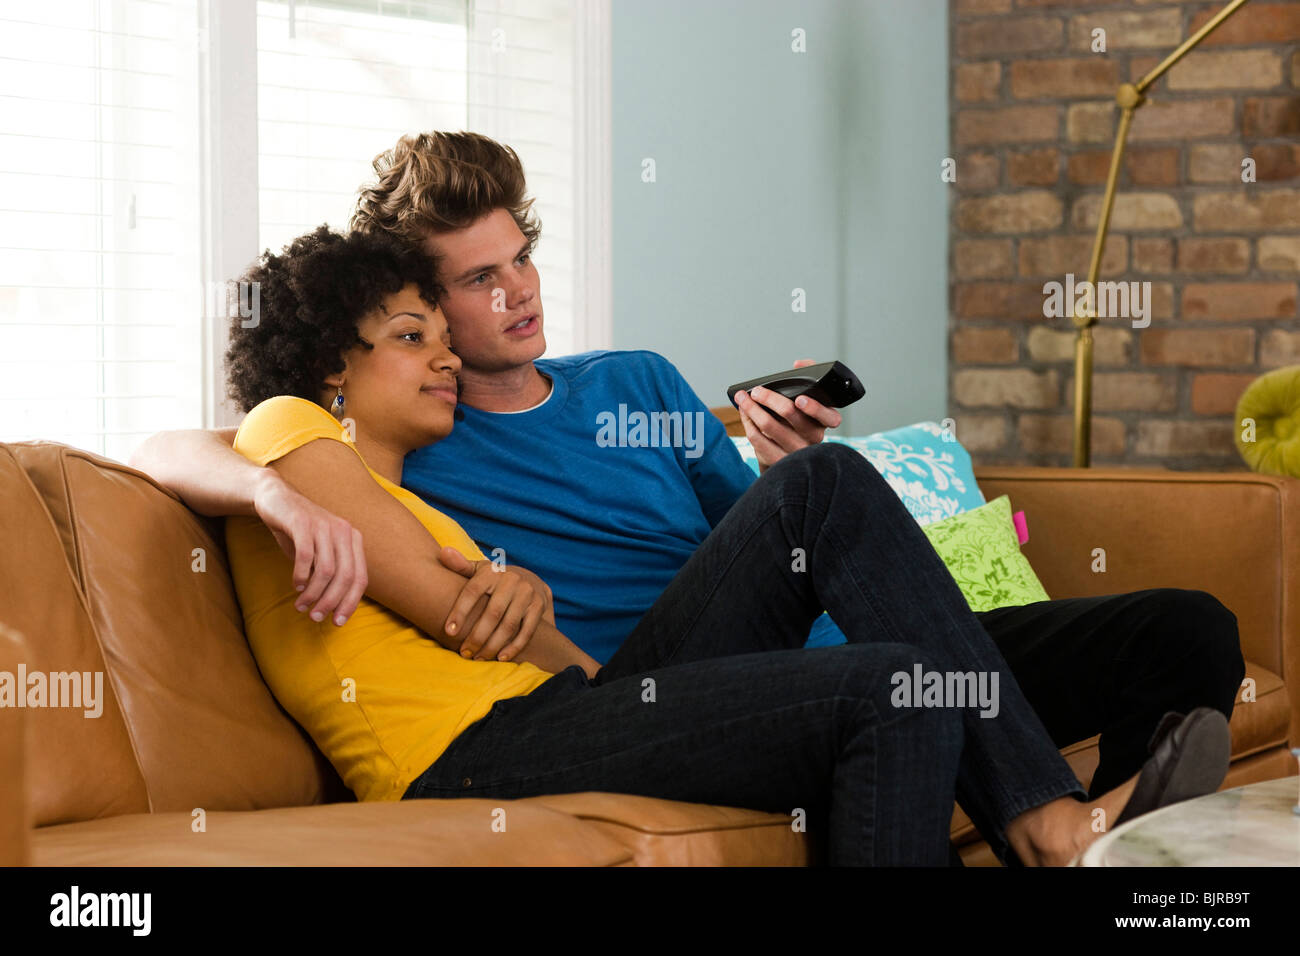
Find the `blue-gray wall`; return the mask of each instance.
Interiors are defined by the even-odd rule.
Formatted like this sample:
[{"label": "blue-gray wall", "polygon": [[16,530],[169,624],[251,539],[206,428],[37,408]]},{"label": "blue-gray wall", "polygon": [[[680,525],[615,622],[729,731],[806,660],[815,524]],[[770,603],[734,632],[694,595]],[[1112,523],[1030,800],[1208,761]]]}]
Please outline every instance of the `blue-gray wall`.
[{"label": "blue-gray wall", "polygon": [[[948,153],[947,0],[613,0],[614,342],[616,348],[648,348],[669,356],[708,405],[724,405],[727,384],[785,367],[795,358],[842,359],[862,377],[868,396],[849,410],[841,434],[858,434],[946,415],[948,186],[940,181],[940,162]],[[794,288],[806,290],[807,312],[790,311]],[[792,30],[806,30],[806,53],[791,52]],[[642,162],[655,160],[657,182],[642,183]]]}]

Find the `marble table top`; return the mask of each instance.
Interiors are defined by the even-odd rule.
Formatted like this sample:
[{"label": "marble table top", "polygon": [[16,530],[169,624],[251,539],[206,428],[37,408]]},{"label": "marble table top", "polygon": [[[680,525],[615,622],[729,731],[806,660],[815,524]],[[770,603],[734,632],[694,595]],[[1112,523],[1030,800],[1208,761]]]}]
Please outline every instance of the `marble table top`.
[{"label": "marble table top", "polygon": [[1300,866],[1300,777],[1294,776],[1230,789],[1163,808],[1133,820],[1100,837],[1078,860],[1079,866]]}]

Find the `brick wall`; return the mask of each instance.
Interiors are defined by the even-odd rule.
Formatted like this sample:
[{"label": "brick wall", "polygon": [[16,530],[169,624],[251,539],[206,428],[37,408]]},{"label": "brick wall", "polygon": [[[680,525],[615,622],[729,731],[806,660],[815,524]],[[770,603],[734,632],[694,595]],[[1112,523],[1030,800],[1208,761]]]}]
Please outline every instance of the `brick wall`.
[{"label": "brick wall", "polygon": [[[1267,369],[1300,363],[1297,281],[1300,277],[1300,2],[1250,2],[1152,87],[1132,124],[1100,278],[1151,282],[1151,326],[1136,330],[1129,319],[1102,319],[1094,331],[1092,462],[1220,470],[1245,468],[1233,446],[1234,406],[1245,386]],[[950,410],[958,436],[978,463],[1071,464],[1074,330],[1068,318],[1044,319],[1044,282],[1085,278],[1118,116],[1113,97],[1119,83],[1139,79],[1224,4],[1170,0],[951,0],[951,140],[957,175],[951,202]],[[1092,30],[1105,29],[1107,53],[1091,53]],[[1257,182],[1242,183],[1242,160],[1254,158]]]}]

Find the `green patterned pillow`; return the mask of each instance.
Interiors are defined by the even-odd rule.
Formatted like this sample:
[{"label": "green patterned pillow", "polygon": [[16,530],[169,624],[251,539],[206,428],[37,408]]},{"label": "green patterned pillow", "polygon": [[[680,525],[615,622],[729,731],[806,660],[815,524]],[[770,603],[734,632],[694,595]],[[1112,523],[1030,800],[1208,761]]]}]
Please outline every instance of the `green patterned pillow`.
[{"label": "green patterned pillow", "polygon": [[1050,599],[1020,549],[1018,537],[1013,524],[1009,496],[1003,495],[982,506],[924,526],[923,530],[947,566],[973,611],[984,611],[1007,606],[1016,606]]}]

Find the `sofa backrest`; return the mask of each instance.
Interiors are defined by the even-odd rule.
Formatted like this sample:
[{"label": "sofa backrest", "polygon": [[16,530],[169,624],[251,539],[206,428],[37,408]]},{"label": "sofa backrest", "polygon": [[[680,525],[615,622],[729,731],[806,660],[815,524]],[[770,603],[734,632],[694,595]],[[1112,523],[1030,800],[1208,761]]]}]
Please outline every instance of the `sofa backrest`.
[{"label": "sofa backrest", "polygon": [[28,672],[102,673],[102,715],[88,718],[79,708],[47,707],[28,710],[31,731],[28,773],[33,821],[36,826],[136,812],[254,809],[315,803],[337,793],[337,778],[299,727],[280,709],[260,676],[246,641],[217,523],[199,517],[141,473],[90,453],[53,442],[0,445],[0,622],[24,634]]},{"label": "sofa backrest", "polygon": [[[1181,472],[1108,466],[1084,469],[986,465],[975,470],[986,497],[1008,494],[1015,508],[1025,510],[1030,538],[1022,550],[1050,595],[1057,597],[1083,597],[1161,587],[1196,589],[1211,593],[1236,615],[1243,654],[1250,660],[1284,676],[1297,662],[1285,660],[1285,644],[1300,627],[1300,540],[1295,523],[1300,516],[1300,480],[1246,472]],[[1097,572],[1098,548],[1104,551],[1105,573]]]}]

